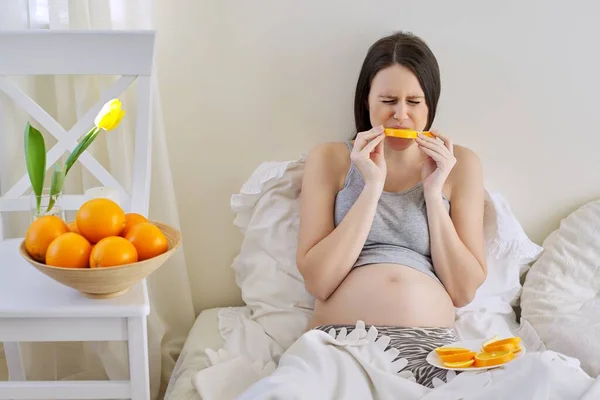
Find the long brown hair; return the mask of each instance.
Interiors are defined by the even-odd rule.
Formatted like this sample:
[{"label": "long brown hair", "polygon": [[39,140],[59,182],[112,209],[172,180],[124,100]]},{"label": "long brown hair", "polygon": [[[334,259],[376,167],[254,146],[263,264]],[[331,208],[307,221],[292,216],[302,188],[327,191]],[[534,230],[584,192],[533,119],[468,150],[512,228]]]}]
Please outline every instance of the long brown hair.
[{"label": "long brown hair", "polygon": [[369,115],[368,98],[373,78],[381,70],[395,64],[399,64],[411,70],[416,76],[425,95],[425,100],[428,107],[428,118],[425,130],[430,129],[434,119],[441,90],[441,84],[439,68],[436,58],[426,43],[420,38],[411,33],[398,32],[391,35],[381,38],[370,47],[364,60],[357,83],[354,102],[354,112],[356,133],[368,130],[372,128]]}]

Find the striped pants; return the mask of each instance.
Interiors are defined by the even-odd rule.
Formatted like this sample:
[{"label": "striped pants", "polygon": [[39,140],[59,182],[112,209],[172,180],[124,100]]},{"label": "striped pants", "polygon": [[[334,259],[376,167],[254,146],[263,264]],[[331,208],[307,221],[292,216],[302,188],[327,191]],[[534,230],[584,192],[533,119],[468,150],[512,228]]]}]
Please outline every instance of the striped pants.
[{"label": "striped pants", "polygon": [[[390,342],[386,350],[392,347],[398,350],[399,354],[397,358],[406,358],[408,362],[406,369],[410,371],[414,374],[417,383],[428,387],[433,388],[432,381],[434,376],[446,382],[446,376],[447,370],[441,369],[430,365],[426,360],[427,355],[434,349],[458,341],[453,329],[449,328],[421,328],[386,326],[375,326],[378,332],[378,337],[382,336],[389,336]],[[342,328],[346,328],[348,335],[355,327],[355,325],[323,325],[313,328],[327,332],[334,328],[338,335]],[[371,327],[367,325],[365,328],[367,330]]]}]

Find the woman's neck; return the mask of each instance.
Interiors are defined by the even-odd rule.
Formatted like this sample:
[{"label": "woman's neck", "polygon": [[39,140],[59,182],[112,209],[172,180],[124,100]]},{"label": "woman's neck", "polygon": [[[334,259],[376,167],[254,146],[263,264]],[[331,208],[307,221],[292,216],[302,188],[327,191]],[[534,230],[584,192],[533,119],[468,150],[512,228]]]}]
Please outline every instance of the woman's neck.
[{"label": "woman's neck", "polygon": [[416,144],[412,144],[411,146],[403,150],[395,150],[385,144],[384,152],[386,161],[389,167],[393,167],[393,169],[404,170],[409,170],[418,166],[419,170],[425,158],[424,154],[419,150]]}]

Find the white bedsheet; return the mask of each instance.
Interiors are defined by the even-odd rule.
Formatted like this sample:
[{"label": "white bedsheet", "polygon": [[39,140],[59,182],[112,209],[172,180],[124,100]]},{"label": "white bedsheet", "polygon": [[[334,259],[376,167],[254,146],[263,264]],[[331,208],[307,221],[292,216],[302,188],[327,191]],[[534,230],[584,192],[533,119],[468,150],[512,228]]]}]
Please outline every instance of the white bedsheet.
[{"label": "white bedsheet", "polygon": [[210,365],[209,359],[205,351],[206,348],[220,348],[224,343],[218,328],[218,314],[221,308],[215,308],[202,311],[197,318],[190,332],[171,376],[165,395],[165,400],[201,400],[200,396],[193,384],[193,378],[198,371]]},{"label": "white bedsheet", "polygon": [[205,400],[251,400],[284,399],[288,400],[329,399],[365,400],[372,399],[464,399],[583,400],[594,400],[600,397],[600,378],[596,380],[588,376],[579,366],[578,361],[551,351],[529,352],[503,367],[487,371],[465,372],[458,375],[449,373],[448,382],[434,381],[435,388],[431,389],[414,382],[414,376],[408,371],[402,371],[408,363],[403,357],[393,362],[399,352],[395,349],[385,350],[390,338],[382,337],[377,340],[377,331],[373,328],[366,331],[363,323],[359,322],[351,334],[341,332],[337,335],[315,330],[306,333],[290,347],[280,359],[279,367],[273,371],[273,364],[262,366],[258,363],[252,363],[246,358],[225,353],[208,355],[216,366],[199,372],[195,378],[195,384]]},{"label": "white bedsheet", "polygon": [[[284,351],[275,341],[265,334],[264,329],[249,316],[249,307],[223,308],[219,313],[221,331],[226,340],[224,346],[211,348],[216,352],[210,353],[210,367],[198,372],[194,378],[196,387],[205,400],[216,399],[222,400],[233,399],[252,384],[273,371]],[[497,334],[501,336],[519,335],[529,352],[544,351],[545,347],[531,326],[524,320],[520,325],[516,321],[514,313],[504,314],[479,311],[462,311],[458,310],[456,324],[457,337],[461,340],[488,338]],[[236,381],[235,385],[223,385],[222,382],[230,382],[231,378]]]}]

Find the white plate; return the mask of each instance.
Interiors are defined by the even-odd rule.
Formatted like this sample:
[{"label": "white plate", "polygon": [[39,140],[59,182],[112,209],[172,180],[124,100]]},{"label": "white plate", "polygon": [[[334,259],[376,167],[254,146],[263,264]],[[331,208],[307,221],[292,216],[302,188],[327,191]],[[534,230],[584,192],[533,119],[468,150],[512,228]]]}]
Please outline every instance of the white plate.
[{"label": "white plate", "polygon": [[[501,367],[517,359],[526,353],[526,349],[521,341],[520,345],[522,349],[519,353],[515,354],[515,358],[507,363],[495,366],[481,367],[452,368],[446,367],[437,353],[433,349],[428,355],[426,359],[428,363],[436,367],[447,370],[462,371],[474,371],[491,369]],[[451,344],[445,345],[442,347],[460,347],[467,348],[477,353],[481,352],[482,344],[489,339],[478,339],[476,340],[459,341]]]}]

